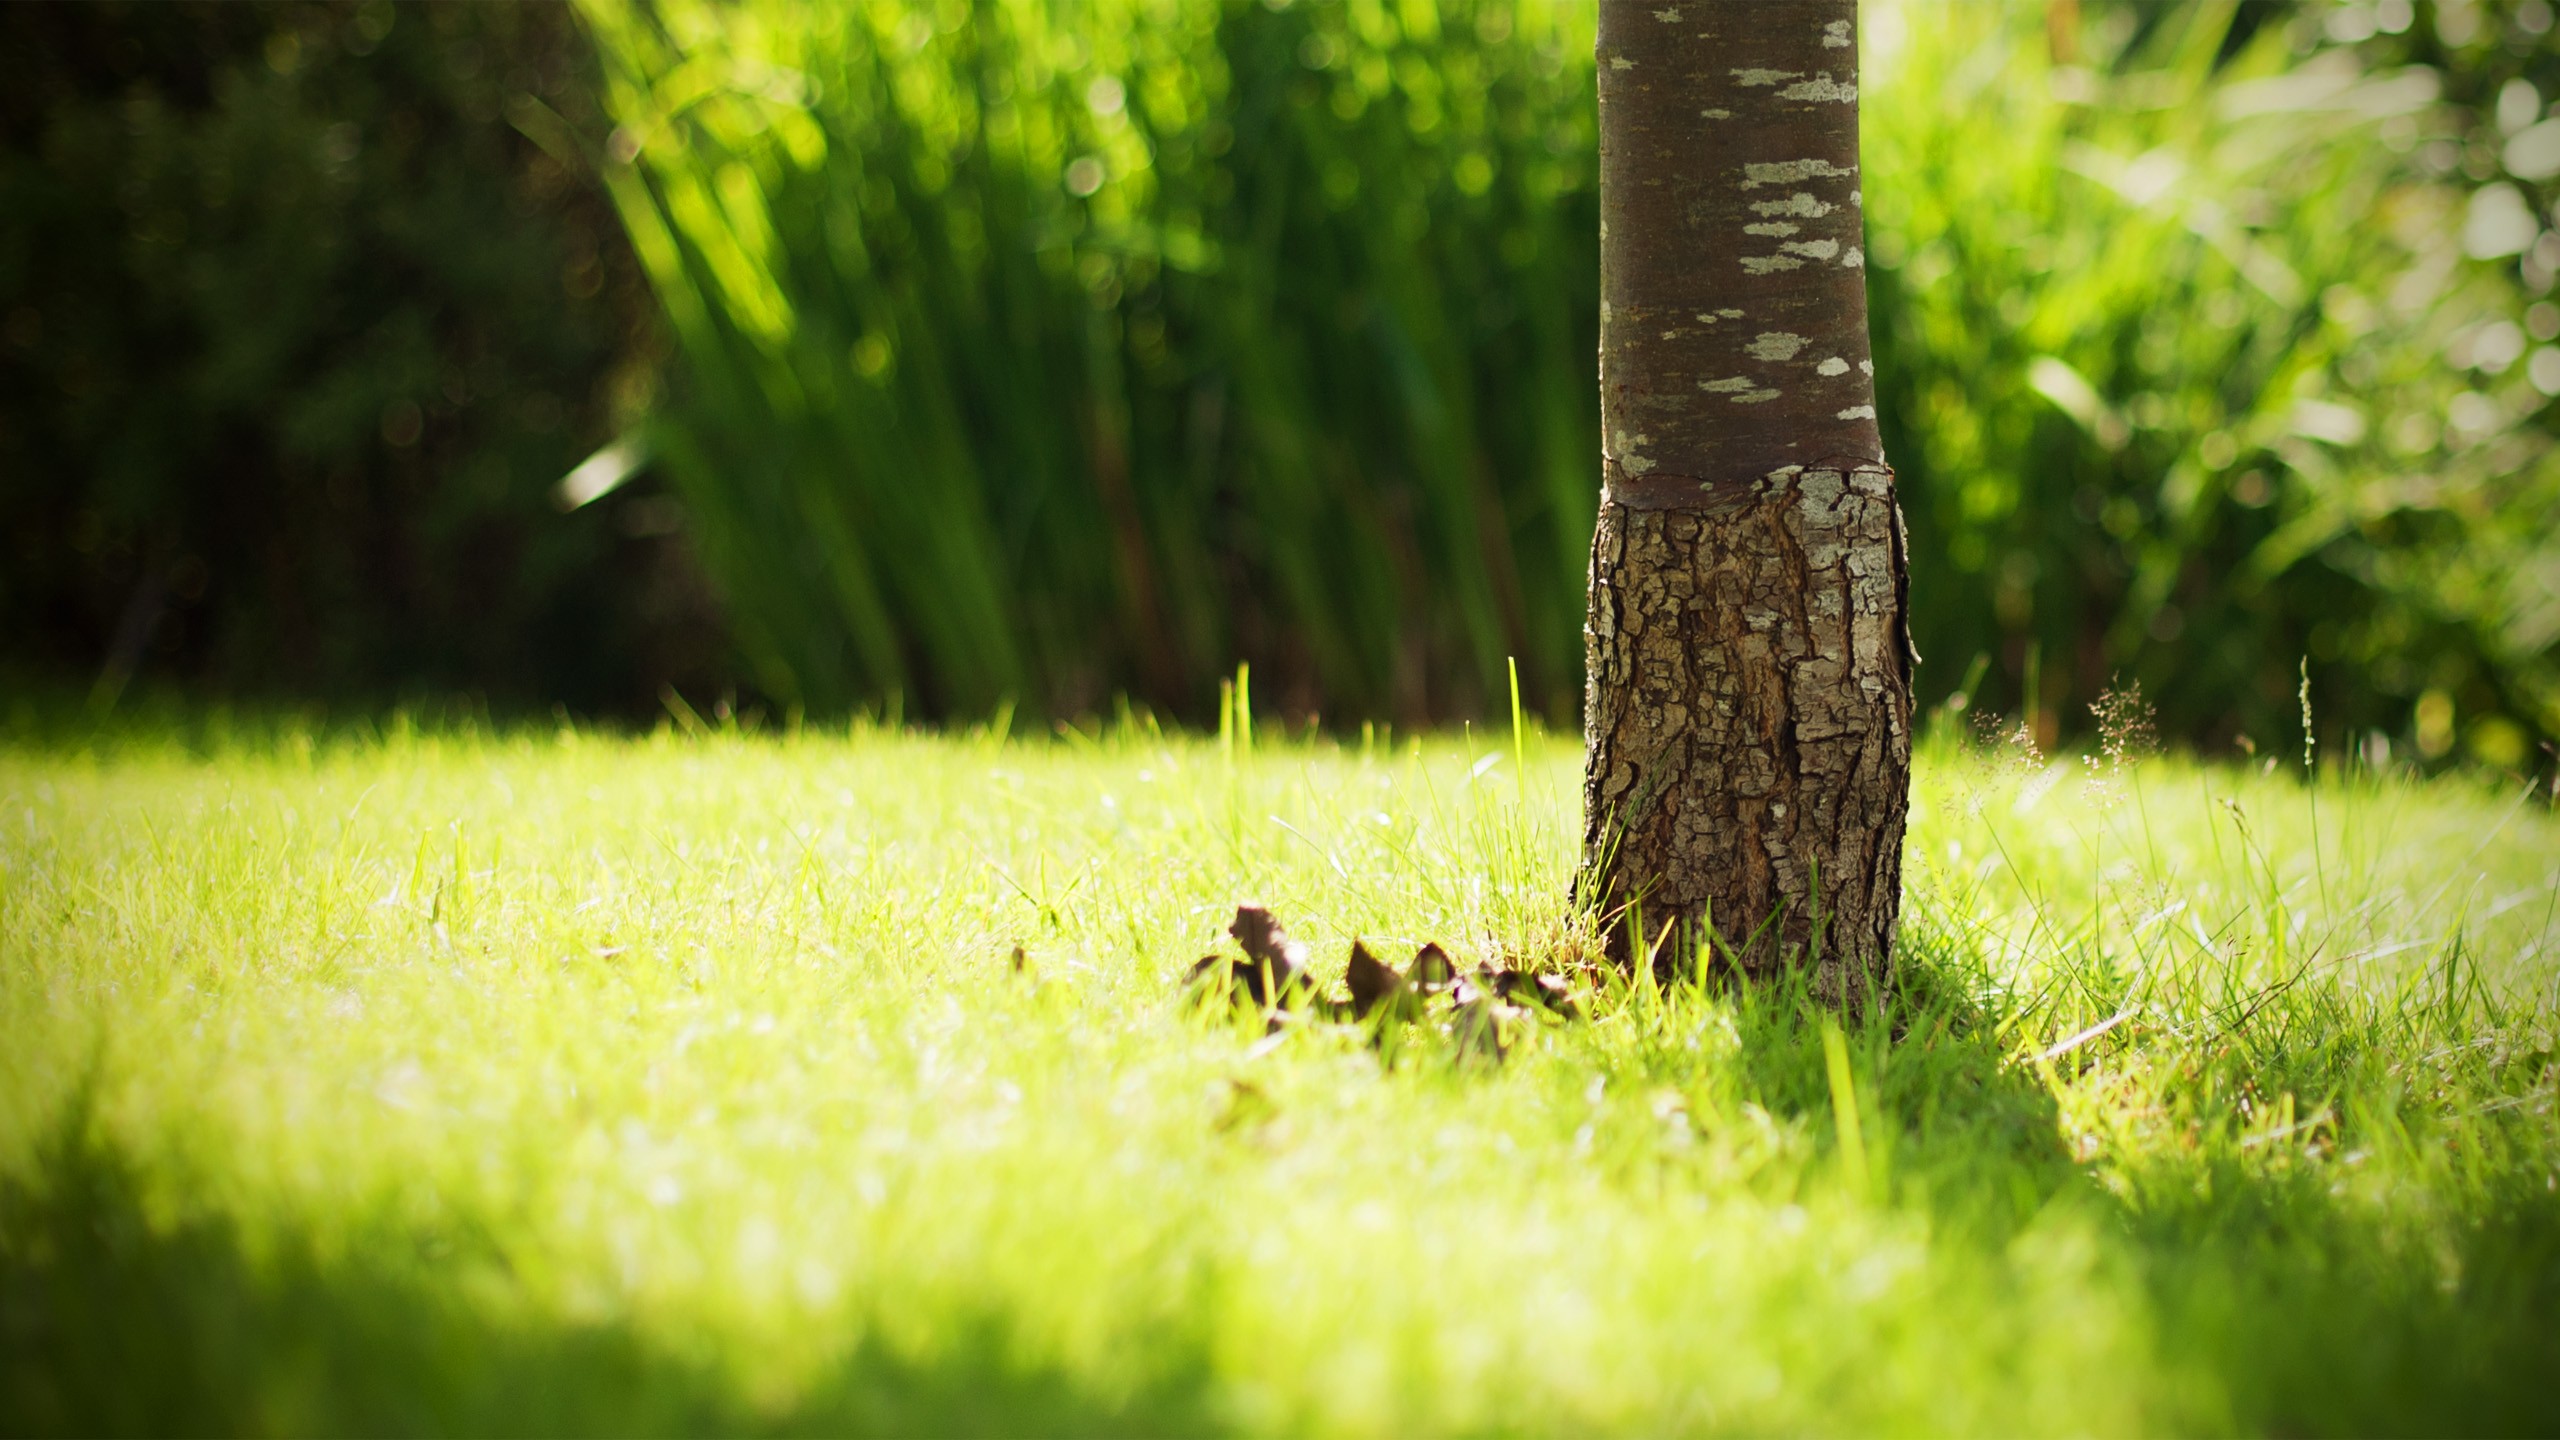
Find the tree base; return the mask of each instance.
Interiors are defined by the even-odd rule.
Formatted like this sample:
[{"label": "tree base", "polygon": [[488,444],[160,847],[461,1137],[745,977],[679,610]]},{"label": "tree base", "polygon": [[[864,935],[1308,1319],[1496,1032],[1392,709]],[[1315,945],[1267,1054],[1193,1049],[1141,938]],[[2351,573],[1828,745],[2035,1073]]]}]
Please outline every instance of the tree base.
[{"label": "tree base", "polygon": [[1712,962],[1756,975],[1811,963],[1815,991],[1833,1003],[1860,1009],[1890,983],[1913,738],[1903,532],[1888,468],[1784,468],[1758,481],[1705,485],[1677,508],[1651,508],[1663,486],[1628,487],[1603,499],[1594,543],[1586,640],[1586,833],[1577,893],[1603,909],[1616,952],[1682,967],[1692,955],[1657,953],[1658,937],[1683,931],[1713,946]]}]

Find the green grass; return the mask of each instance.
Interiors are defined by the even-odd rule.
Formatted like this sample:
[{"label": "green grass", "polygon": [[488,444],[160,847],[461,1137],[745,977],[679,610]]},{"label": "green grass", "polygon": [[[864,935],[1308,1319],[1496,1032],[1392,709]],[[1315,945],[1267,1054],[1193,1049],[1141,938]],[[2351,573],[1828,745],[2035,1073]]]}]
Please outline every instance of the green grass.
[{"label": "green grass", "polygon": [[2490,782],[2331,770],[2319,781],[2162,759],[2108,771],[1932,740],[1917,784],[1901,1006],[1840,1036],[1793,995],[1647,987],[1610,994],[1585,1024],[1536,1029],[1503,1064],[1460,1063],[1425,1035],[1385,1067],[1353,1032],[1308,1027],[1279,1042],[1179,1005],[1175,981],[1244,897],[1269,901],[1337,974],[1348,938],[1561,952],[1577,755],[1565,741],[1508,737],[1351,742],[1162,736],[1142,724],[1030,741],[864,729],[791,734],[138,732],[0,751],[0,1430],[1412,1433],[1418,1431],[2488,1432],[2560,1428],[2560,1142],[2551,1119],[2560,830],[2545,799]]}]

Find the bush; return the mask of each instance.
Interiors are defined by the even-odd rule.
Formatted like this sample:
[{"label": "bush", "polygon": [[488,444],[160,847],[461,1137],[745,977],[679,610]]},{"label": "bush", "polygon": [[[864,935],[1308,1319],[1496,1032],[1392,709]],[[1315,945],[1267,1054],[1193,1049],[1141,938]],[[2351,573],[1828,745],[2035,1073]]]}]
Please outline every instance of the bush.
[{"label": "bush", "polygon": [[1908,27],[1889,9],[1870,35],[1867,154],[1880,408],[1911,512],[1917,635],[1942,687],[1977,653],[1994,661],[1993,699],[2071,716],[2116,679],[2139,680],[2178,734],[2298,744],[2304,663],[2324,730],[2393,730],[2429,757],[2449,748],[2457,696],[2483,759],[2520,763],[2524,728],[2560,729],[2560,551],[2544,522],[2560,503],[2560,479],[2524,367],[2465,375],[2445,353],[2525,307],[2512,273],[2463,255],[2465,193],[2410,161],[2414,140],[2456,126],[2429,69],[2370,69],[2344,48],[2298,57],[2274,27],[2235,45],[2220,11],[2191,5],[2132,41],[2130,24],[2091,27],[2097,65],[2055,64],[2051,37],[1978,6]]},{"label": "bush", "polygon": [[12,6],[0,13],[0,529],[0,622],[13,668],[92,678],[103,703],[138,672],[222,690],[382,699],[402,692],[477,689],[500,701],[655,707],[657,684],[720,662],[720,634],[665,538],[633,540],[604,512],[561,518],[548,505],[549,486],[645,398],[655,356],[653,304],[572,141],[592,118],[588,49],[568,14],[535,6],[400,9],[379,5]]}]

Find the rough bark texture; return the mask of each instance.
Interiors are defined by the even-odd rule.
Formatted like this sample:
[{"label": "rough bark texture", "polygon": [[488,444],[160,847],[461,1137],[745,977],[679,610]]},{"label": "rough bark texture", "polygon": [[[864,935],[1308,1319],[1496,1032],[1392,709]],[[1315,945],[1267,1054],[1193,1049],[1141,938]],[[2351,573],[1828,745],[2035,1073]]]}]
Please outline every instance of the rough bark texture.
[{"label": "rough bark texture", "polygon": [[1600,0],[1604,491],[1594,544],[1587,633],[1584,895],[1641,919],[1646,944],[1672,922],[1708,920],[1747,970],[1811,963],[1825,996],[1858,1005],[1889,980],[1912,736],[1901,521],[1878,435],[1867,343],[1858,164],[1854,0]]}]

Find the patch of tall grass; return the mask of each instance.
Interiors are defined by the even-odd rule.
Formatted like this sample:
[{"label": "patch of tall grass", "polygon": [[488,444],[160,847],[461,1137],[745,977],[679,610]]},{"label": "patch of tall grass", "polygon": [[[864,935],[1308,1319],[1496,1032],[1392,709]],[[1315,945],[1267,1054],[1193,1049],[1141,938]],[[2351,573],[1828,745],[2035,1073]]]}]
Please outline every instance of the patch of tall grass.
[{"label": "patch of tall grass", "polygon": [[1256,660],[1272,699],[1295,709],[1409,718],[1476,711],[1502,694],[1506,656],[1521,655],[1542,707],[1570,700],[1588,525],[1594,249],[1588,15],[1542,1],[1472,7],[953,0],[938,6],[589,8],[635,163],[609,173],[674,322],[695,391],[659,432],[770,689],[817,706],[900,697],[940,713],[983,713],[1003,700],[1074,714],[1122,692],[1195,714],[1236,654]]},{"label": "patch of tall grass", "polygon": [[[1205,714],[1218,674],[1248,657],[1284,711],[1405,720],[1497,710],[1514,655],[1533,709],[1571,714],[1596,468],[1594,110],[1588,9],[1536,0],[964,0],[840,7],[589,0],[620,130],[607,178],[676,329],[689,388],[654,427],[768,690],[815,708],[882,702],[969,716],[1005,702],[1072,715],[1126,694],[1176,714]],[[1866,56],[1867,195],[1881,392],[1913,522],[1915,623],[1934,697],[1983,654],[1992,695],[2041,719],[2075,713],[2115,676],[2144,679],[2174,731],[2285,740],[2297,663],[2311,657],[2322,716],[2435,757],[2465,741],[2493,763],[2521,764],[2528,735],[2560,726],[2560,553],[2528,517],[2560,496],[2523,371],[2454,370],[2446,348],[2521,302],[2511,275],[2462,257],[2458,190],[2425,178],[2401,152],[2449,125],[2427,71],[2360,74],[2349,51],[2297,57],[2277,26],[2240,38],[2230,0],[2197,0],[2136,31],[2133,8],[2099,8],[2076,39],[2046,28],[2045,6],[1870,7]]]}]

